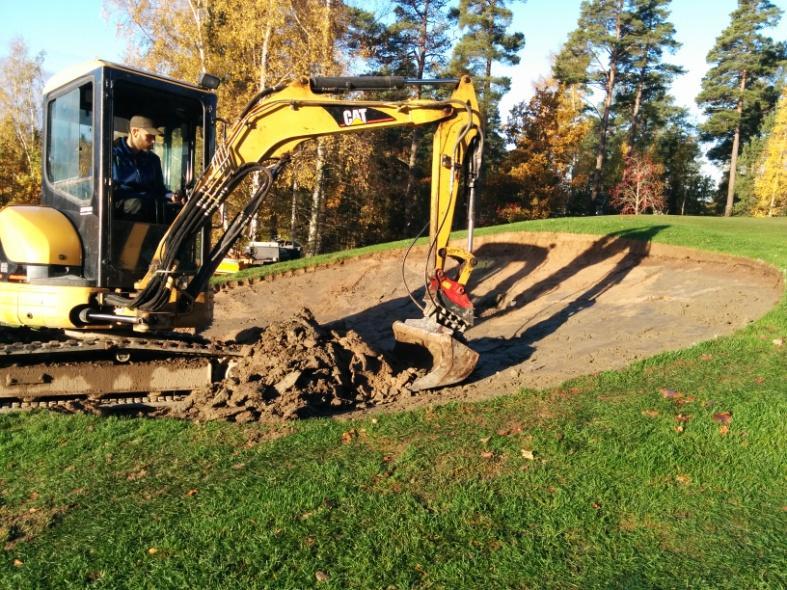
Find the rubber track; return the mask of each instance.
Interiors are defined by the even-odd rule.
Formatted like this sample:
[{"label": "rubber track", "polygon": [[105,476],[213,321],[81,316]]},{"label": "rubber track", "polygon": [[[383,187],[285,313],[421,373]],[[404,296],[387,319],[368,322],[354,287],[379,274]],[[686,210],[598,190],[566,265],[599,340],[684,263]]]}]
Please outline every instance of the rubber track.
[{"label": "rubber track", "polygon": [[26,364],[28,360],[45,356],[48,362],[58,362],[58,357],[67,357],[87,355],[94,353],[108,353],[120,354],[136,352],[145,352],[163,356],[169,355],[210,357],[243,356],[243,350],[241,346],[212,342],[205,343],[163,339],[152,339],[132,337],[101,337],[86,339],[53,340],[44,342],[38,341],[7,344],[0,344],[0,367],[21,361]]}]

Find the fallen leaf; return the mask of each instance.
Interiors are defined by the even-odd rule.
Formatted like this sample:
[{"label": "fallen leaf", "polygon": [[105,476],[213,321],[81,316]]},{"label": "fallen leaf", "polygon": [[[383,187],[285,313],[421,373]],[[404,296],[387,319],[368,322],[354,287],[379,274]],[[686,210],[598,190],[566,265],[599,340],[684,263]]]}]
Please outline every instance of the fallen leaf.
[{"label": "fallen leaf", "polygon": [[150,547],[147,551],[148,554],[150,555],[154,555],[158,553],[158,548],[154,547]]},{"label": "fallen leaf", "polygon": [[486,436],[488,437],[483,437],[479,439],[479,442],[484,445],[485,445],[491,440],[491,436]]},{"label": "fallen leaf", "polygon": [[776,338],[778,339],[773,339],[772,342],[775,346],[780,347],[782,347],[784,344],[784,338]]},{"label": "fallen leaf", "polygon": [[318,582],[324,582],[329,580],[330,576],[326,573],[322,571],[318,571],[316,572],[315,573],[315,577]]},{"label": "fallen leaf", "polygon": [[198,491],[196,488],[192,488],[194,489],[191,489],[186,492],[186,496],[190,497],[195,495],[199,492]]},{"label": "fallen leaf", "polygon": [[601,504],[597,502],[593,502],[591,506],[592,506],[593,509],[597,510],[601,509],[602,505]]},{"label": "fallen leaf", "polygon": [[522,449],[521,450],[521,456],[526,459],[530,460],[534,460],[534,454],[532,450]]},{"label": "fallen leaf", "polygon": [[641,412],[643,416],[652,417],[650,418],[659,416],[659,412],[657,410],[653,409],[647,409],[649,410],[644,410]]},{"label": "fallen leaf", "polygon": [[688,475],[682,474],[680,474],[676,476],[675,475],[675,479],[679,484],[683,485],[687,485],[691,483],[691,479]]},{"label": "fallen leaf", "polygon": [[663,398],[668,399],[676,399],[682,397],[682,394],[674,390],[666,388],[660,388],[659,390]]},{"label": "fallen leaf", "polygon": [[702,361],[707,361],[712,360],[713,356],[710,354],[704,354],[700,357]]},{"label": "fallen leaf", "polygon": [[757,385],[765,383],[766,380],[765,377],[761,376],[756,376],[754,380]]},{"label": "fallen leaf", "polygon": [[675,404],[679,406],[685,405],[695,401],[695,398],[690,396],[686,396],[686,397],[675,399]]},{"label": "fallen leaf", "polygon": [[481,453],[481,457],[487,459],[493,458],[494,457],[494,453],[491,451],[486,451]]},{"label": "fallen leaf", "polygon": [[720,424],[729,425],[732,420],[732,416],[731,412],[726,411],[724,412],[720,412],[714,413],[712,419],[716,422]]},{"label": "fallen leaf", "polygon": [[13,561],[13,565],[16,567],[20,567],[22,566],[24,562],[22,560],[18,559],[14,559]]},{"label": "fallen leaf", "polygon": [[685,415],[681,413],[675,416],[675,420],[680,423],[686,423],[690,420],[691,416],[687,415]]},{"label": "fallen leaf", "polygon": [[684,432],[684,426],[682,425],[678,425],[674,427],[675,432],[680,433]]},{"label": "fallen leaf", "polygon": [[352,430],[347,431],[342,434],[341,439],[342,444],[350,444],[353,440],[357,438],[358,432],[354,429],[350,429]]},{"label": "fallen leaf", "polygon": [[729,426],[726,425],[726,424],[719,426],[719,433],[721,436],[725,436],[729,431]]}]

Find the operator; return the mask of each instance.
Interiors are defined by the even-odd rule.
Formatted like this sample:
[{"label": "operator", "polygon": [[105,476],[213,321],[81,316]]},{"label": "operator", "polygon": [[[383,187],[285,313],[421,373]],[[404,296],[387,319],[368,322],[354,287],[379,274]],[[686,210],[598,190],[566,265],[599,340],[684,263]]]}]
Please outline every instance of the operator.
[{"label": "operator", "polygon": [[169,191],[164,183],[160,158],[152,150],[157,136],[162,135],[151,118],[136,114],[129,120],[129,136],[116,139],[113,148],[112,180],[114,187],[114,205],[117,212],[123,217],[128,219],[150,221],[156,220],[156,211],[158,203],[168,203],[183,204],[182,194]]}]

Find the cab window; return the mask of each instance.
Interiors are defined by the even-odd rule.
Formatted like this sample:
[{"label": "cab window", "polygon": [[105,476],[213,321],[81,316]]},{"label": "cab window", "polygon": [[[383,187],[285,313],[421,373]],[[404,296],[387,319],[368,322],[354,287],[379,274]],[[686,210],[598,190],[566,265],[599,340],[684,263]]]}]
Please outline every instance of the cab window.
[{"label": "cab window", "polygon": [[46,148],[46,170],[47,178],[57,191],[78,202],[90,201],[93,193],[93,126],[92,83],[87,83],[49,102],[47,113],[49,130]]}]

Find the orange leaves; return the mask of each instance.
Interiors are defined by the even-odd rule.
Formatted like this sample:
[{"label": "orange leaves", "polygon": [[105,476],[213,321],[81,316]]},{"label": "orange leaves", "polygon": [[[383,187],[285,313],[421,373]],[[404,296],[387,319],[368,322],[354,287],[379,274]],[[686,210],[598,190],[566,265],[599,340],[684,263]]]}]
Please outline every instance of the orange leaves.
[{"label": "orange leaves", "polygon": [[718,412],[713,414],[713,421],[720,424],[719,430],[719,434],[723,436],[727,435],[729,431],[729,425],[732,420],[732,416],[731,412]]},{"label": "orange leaves", "polygon": [[649,211],[662,211],[666,205],[664,198],[664,182],[662,178],[664,170],[663,165],[656,163],[648,153],[633,153],[625,158],[625,166],[622,178],[612,191],[611,204],[625,214],[637,214]]},{"label": "orange leaves", "polygon": [[[662,398],[666,400],[670,400],[676,407],[682,407],[696,401],[694,397],[685,395],[677,390],[666,388],[660,388],[659,393]],[[720,425],[718,432],[722,437],[729,433],[732,420],[732,411],[720,411],[712,414],[711,420]],[[684,412],[680,412],[675,415],[675,423],[673,430],[679,434],[684,432],[688,424],[692,419],[692,415]],[[655,409],[641,410],[642,415],[648,417],[655,418],[659,416],[659,411]],[[702,404],[705,408],[713,404],[713,402],[707,402]]]},{"label": "orange leaves", "polygon": [[665,399],[676,399],[682,397],[682,394],[674,390],[666,388],[662,388],[659,390],[661,394]]},{"label": "orange leaves", "polygon": [[727,411],[721,412],[714,413],[712,418],[714,422],[724,425],[729,425],[732,420],[732,413]]}]

